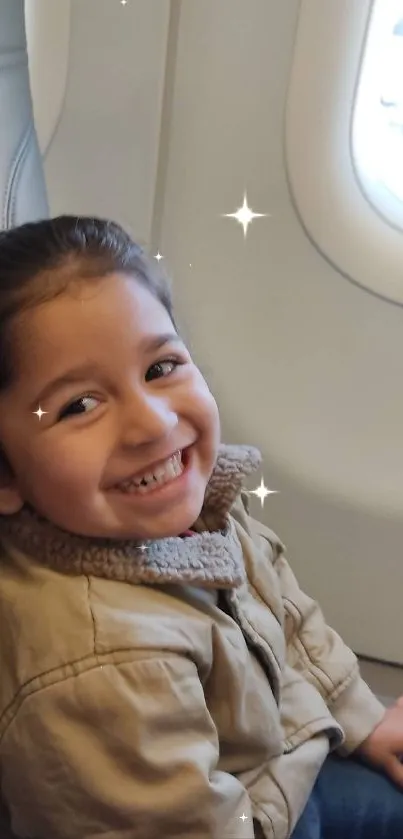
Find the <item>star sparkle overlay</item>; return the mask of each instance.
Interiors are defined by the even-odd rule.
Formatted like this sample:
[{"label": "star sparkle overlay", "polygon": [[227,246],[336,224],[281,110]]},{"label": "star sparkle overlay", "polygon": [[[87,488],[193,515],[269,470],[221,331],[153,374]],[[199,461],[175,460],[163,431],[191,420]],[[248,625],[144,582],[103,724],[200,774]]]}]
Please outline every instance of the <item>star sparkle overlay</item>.
[{"label": "star sparkle overlay", "polygon": [[40,421],[43,415],[49,413],[47,412],[42,410],[40,406],[40,404],[37,410],[38,411],[33,412],[33,414],[37,415],[39,420]]},{"label": "star sparkle overlay", "polygon": [[[246,239],[249,226],[255,218],[272,218],[271,214],[267,213],[256,213],[248,206],[246,189],[245,189],[243,204],[235,213],[222,214],[222,217],[233,218],[243,227],[244,233],[244,238]],[[158,252],[154,257],[158,262],[165,257],[163,257],[158,250]]]},{"label": "star sparkle overlay", "polygon": [[142,553],[146,551],[150,546],[151,545],[142,544],[137,546],[137,547]]},{"label": "star sparkle overlay", "polygon": [[245,190],[243,204],[235,213],[227,214],[223,214],[223,217],[234,218],[242,225],[244,232],[244,238],[246,239],[249,224],[256,218],[271,217],[270,214],[264,213],[256,213],[252,211],[247,202],[247,194]]},{"label": "star sparkle overlay", "polygon": [[270,490],[265,486],[263,477],[262,476],[260,486],[254,490],[247,490],[248,494],[252,494],[256,496],[260,499],[262,508],[263,508],[267,495],[276,494],[280,491]]}]

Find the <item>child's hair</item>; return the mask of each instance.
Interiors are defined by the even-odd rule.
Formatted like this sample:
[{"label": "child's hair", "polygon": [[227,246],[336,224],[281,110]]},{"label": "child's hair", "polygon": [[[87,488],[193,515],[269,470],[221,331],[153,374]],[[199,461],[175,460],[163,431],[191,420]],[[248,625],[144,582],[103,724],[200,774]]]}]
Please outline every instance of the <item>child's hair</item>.
[{"label": "child's hair", "polygon": [[90,280],[116,273],[133,276],[155,296],[165,308],[176,330],[171,294],[166,280],[153,261],[119,224],[100,218],[64,215],[54,218],[31,222],[0,232],[0,393],[12,385],[16,373],[13,353],[15,326],[17,316],[41,303],[52,300],[64,292],[74,280]]}]

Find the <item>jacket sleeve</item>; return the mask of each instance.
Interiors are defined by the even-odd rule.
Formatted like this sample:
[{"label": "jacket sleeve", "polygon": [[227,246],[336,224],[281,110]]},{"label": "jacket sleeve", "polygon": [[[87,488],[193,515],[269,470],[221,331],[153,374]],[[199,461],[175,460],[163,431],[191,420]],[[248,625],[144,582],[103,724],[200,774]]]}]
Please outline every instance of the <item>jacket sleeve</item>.
[{"label": "jacket sleeve", "polygon": [[252,809],[245,788],[235,777],[217,769],[219,750],[216,730],[205,703],[203,688],[194,662],[177,656],[162,657],[108,664],[82,667],[83,662],[77,664],[76,673],[52,684],[52,674],[47,674],[47,684],[38,688],[31,685],[9,725],[1,745],[2,783],[3,796],[11,815],[13,831],[18,835],[55,839],[97,839],[102,836],[112,839],[254,839]]},{"label": "jacket sleeve", "polygon": [[[361,677],[357,657],[341,638],[326,622],[320,606],[302,591],[284,554],[285,546],[273,531],[249,516],[254,534],[260,539],[260,546],[276,571],[279,580],[285,615],[285,631],[287,643],[287,660],[289,665],[304,676],[322,695],[332,715],[345,732],[345,742],[335,750],[340,756],[348,756],[367,738],[381,721],[386,710]],[[248,497],[242,493],[244,506],[248,510]]]}]

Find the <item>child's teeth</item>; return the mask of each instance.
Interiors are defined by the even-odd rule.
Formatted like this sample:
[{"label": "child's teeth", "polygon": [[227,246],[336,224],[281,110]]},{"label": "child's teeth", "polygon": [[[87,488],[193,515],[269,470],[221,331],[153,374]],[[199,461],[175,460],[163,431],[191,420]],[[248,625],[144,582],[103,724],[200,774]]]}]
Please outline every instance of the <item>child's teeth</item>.
[{"label": "child's teeth", "polygon": [[183,470],[183,466],[181,460],[181,451],[172,456],[165,464],[161,464],[153,473],[149,472],[144,475],[141,480],[133,480],[121,484],[121,489],[126,492],[133,491],[142,494],[148,492],[158,484],[162,485],[182,474]]},{"label": "child's teeth", "polygon": [[154,473],[154,474],[157,479],[163,476],[165,471],[165,467],[166,466],[162,465],[158,467],[157,467]]}]

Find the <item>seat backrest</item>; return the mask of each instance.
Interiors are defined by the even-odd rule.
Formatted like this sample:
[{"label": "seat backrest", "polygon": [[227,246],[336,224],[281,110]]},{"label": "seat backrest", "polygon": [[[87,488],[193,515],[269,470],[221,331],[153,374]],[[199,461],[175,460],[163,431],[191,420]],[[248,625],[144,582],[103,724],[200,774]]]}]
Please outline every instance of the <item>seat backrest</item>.
[{"label": "seat backrest", "polygon": [[49,216],[49,212],[43,165],[34,122],[32,100],[29,78],[28,56],[25,21],[24,0],[0,0],[0,194],[1,206],[0,229],[12,227],[27,221],[31,221]]},{"label": "seat backrest", "polygon": [[[24,0],[0,0],[0,202],[0,229],[10,228],[22,223],[48,217],[49,211],[42,159],[35,130],[29,74],[25,19]],[[0,800],[0,839],[14,839],[10,826],[8,812]]]}]

